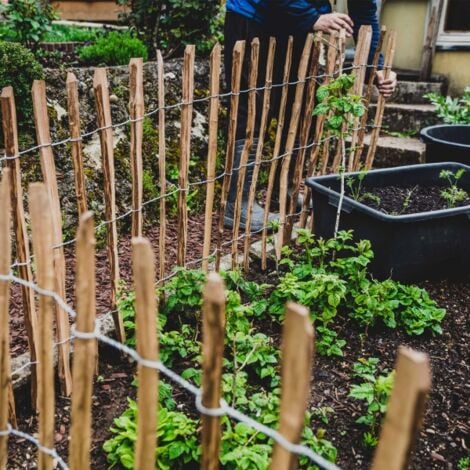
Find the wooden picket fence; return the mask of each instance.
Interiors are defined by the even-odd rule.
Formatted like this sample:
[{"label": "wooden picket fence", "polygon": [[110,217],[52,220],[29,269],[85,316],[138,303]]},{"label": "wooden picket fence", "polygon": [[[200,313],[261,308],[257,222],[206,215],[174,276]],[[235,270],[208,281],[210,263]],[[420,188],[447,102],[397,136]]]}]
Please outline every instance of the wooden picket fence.
[{"label": "wooden picket fence", "polygon": [[[69,468],[75,470],[90,469],[91,423],[91,403],[96,360],[98,335],[94,332],[96,311],[95,302],[96,289],[95,274],[95,244],[93,214],[86,211],[81,217],[76,240],[76,310],[71,417]],[[157,302],[155,291],[155,266],[153,250],[149,240],[139,236],[132,239],[132,259],[135,294],[138,365],[138,423],[135,450],[135,469],[154,470],[156,463],[156,439],[159,372],[156,365],[159,358],[156,320]],[[32,183],[29,188],[32,240],[36,263],[39,300],[38,323],[38,441],[43,448],[54,449],[54,406],[53,318],[56,305],[49,293],[56,291],[53,246],[54,226],[51,200],[45,183]],[[398,352],[395,383],[372,468],[381,469],[406,469],[413,442],[417,435],[430,385],[429,359],[425,354],[402,348]],[[221,385],[225,329],[225,295],[223,282],[217,273],[211,272],[203,292],[202,324],[203,331],[202,394],[201,398],[202,426],[202,469],[218,469],[221,432]],[[278,433],[291,444],[298,444],[304,425],[304,418],[309,399],[313,365],[314,333],[307,308],[289,302],[286,306],[282,340],[281,404]],[[14,417],[14,404],[12,400],[8,328],[9,280],[0,280],[0,430],[8,430],[9,416]],[[0,273],[8,274],[11,260],[10,221],[11,217],[10,172],[6,169],[0,187],[0,209],[5,216],[0,227]],[[270,469],[295,469],[298,456],[276,440],[273,450]],[[53,469],[53,454],[38,451],[38,469]],[[0,434],[0,470],[6,468],[8,433]]]},{"label": "wooden picket fence", "polygon": [[[250,212],[256,195],[260,165],[269,165],[261,255],[262,268],[267,269],[268,249],[268,215],[279,168],[280,228],[275,240],[276,256],[280,256],[280,247],[290,243],[295,219],[303,227],[309,225],[308,188],[303,189],[305,205],[299,214],[294,206],[306,165],[308,176],[338,170],[340,163],[338,149],[330,160],[334,139],[324,133],[325,116],[318,117],[313,130],[312,112],[318,80],[327,82],[343,71],[350,71],[356,76],[354,93],[363,94],[367,108],[371,99],[374,73],[379,59],[379,51],[375,55],[369,81],[365,82],[372,32],[370,27],[361,27],[353,65],[348,69],[343,66],[345,42],[344,33],[324,38],[321,33],[307,36],[295,81],[291,83],[292,39],[288,42],[283,81],[280,85],[282,94],[272,158],[263,160],[273,80],[273,66],[276,41],[272,38],[269,43],[264,84],[259,85],[256,75],[259,65],[259,40],[252,40],[250,57],[245,59],[245,43],[239,40],[234,49],[225,170],[216,176],[217,141],[219,126],[221,50],[216,44],[210,57],[207,172],[205,181],[206,201],[202,258],[198,261],[205,272],[209,272],[212,255],[215,259],[215,271],[219,271],[224,247],[230,246],[232,268],[249,269],[252,236],[249,225],[240,236],[241,197],[249,150],[254,140],[256,117],[260,113],[260,126],[248,207]],[[32,90],[37,147],[19,150],[14,92],[10,86],[1,90],[1,105],[5,152],[2,185],[1,214],[8,214],[11,205],[16,263],[21,284],[24,315],[30,353],[32,404],[41,417],[39,441],[45,448],[52,444],[54,398],[53,393],[52,345],[54,340],[58,348],[58,371],[62,393],[72,397],[74,422],[71,433],[71,465],[75,468],[87,468],[90,429],[89,406],[93,365],[96,361],[96,339],[76,338],[73,371],[70,358],[70,320],[66,305],[41,294],[37,310],[35,284],[65,300],[65,275],[67,270],[63,240],[61,206],[53,150],[58,143],[52,142],[47,110],[46,87],[44,81],[35,81]],[[159,186],[160,196],[154,200],[159,206],[158,274],[155,279],[152,250],[144,239],[143,200],[143,121],[145,115],[142,59],[132,59],[129,65],[130,156],[132,180],[132,222],[134,277],[136,282],[138,322],[153,325],[154,306],[153,285],[164,283],[169,266],[166,258],[167,204],[165,121],[168,107],[165,102],[164,64],[160,52],[157,56],[158,72]],[[71,153],[80,226],[76,238],[76,330],[93,336],[95,304],[94,277],[90,275],[90,267],[95,265],[93,243],[95,228],[86,197],[77,78],[68,72],[66,84]],[[112,289],[109,307],[113,315],[117,339],[123,344],[125,337],[124,326],[115,306],[120,279],[113,138],[113,129],[119,125],[112,123],[107,73],[105,68],[96,68],[93,83],[103,168],[107,259]],[[181,127],[178,193],[178,228],[177,265],[187,265],[189,167],[193,116],[195,47],[189,45],[184,52],[182,78]],[[220,323],[216,334],[213,322],[206,322],[205,352],[203,391],[203,406],[213,409],[219,402],[223,336],[223,288],[219,279],[211,275],[205,299],[204,317],[217,318]],[[14,425],[14,406],[9,374],[8,287],[9,280],[0,280],[1,369],[0,374],[0,456],[4,456],[7,437],[1,434],[8,420],[8,407]],[[304,397],[295,395],[303,390],[290,390],[288,383],[309,383],[310,367],[302,371],[285,366],[280,433],[290,440],[298,441],[298,428],[303,421]],[[364,139],[367,127],[367,115],[357,121],[352,139],[348,170],[372,167],[386,100],[379,96],[368,152],[364,155]],[[286,323],[283,348],[285,364],[292,353],[294,332],[303,329],[308,346],[300,353],[296,336],[296,364],[303,353],[305,366],[311,361],[313,343],[305,312],[301,307],[289,305]],[[30,185],[28,197],[36,272],[33,278],[29,236],[23,204],[25,182],[21,173],[20,158],[34,149],[39,151],[43,183]],[[400,432],[396,431],[407,419],[386,421],[383,435],[399,433],[407,456],[411,433],[416,424],[414,395],[427,387],[411,379],[396,383],[397,393],[410,395],[410,420]],[[219,436],[219,418],[203,415],[203,465],[215,469]],[[234,168],[235,137],[239,99],[241,93],[247,93],[249,108],[245,145],[239,168]],[[149,447],[154,447],[155,420],[146,407],[148,422],[139,423],[138,468],[151,468]],[[238,192],[231,240],[224,240],[223,222],[231,176],[234,170],[239,170]],[[140,384],[139,403],[156,403],[157,371],[139,363]],[[7,215],[0,223],[0,275],[7,276],[12,269],[10,251],[10,224]],[[138,334],[138,352],[144,358],[156,360],[159,355],[153,328],[143,328]],[[395,49],[395,33],[382,30],[379,50],[384,42],[385,70],[389,73]],[[398,368],[428,367],[427,360],[418,354],[400,351]],[[289,200],[287,193],[290,159],[298,151],[294,175],[294,194]],[[285,120],[288,88],[294,88],[295,98],[289,123]],[[250,76],[247,90],[241,90],[242,64],[249,61]],[[272,460],[294,458],[282,448],[276,445]],[[40,452],[40,468],[49,468],[50,456]],[[319,57],[326,44],[325,72],[319,71]],[[219,204],[216,234],[212,229],[216,196]],[[257,110],[255,95],[263,90],[262,110]],[[402,403],[392,401],[390,414],[400,412]],[[285,149],[280,149],[284,128],[289,131]],[[377,459],[386,451],[388,445],[380,444]],[[216,182],[222,180],[221,194],[216,194]],[[291,414],[296,416],[294,429],[290,428]],[[53,321],[56,325],[56,339],[51,336]]]}]

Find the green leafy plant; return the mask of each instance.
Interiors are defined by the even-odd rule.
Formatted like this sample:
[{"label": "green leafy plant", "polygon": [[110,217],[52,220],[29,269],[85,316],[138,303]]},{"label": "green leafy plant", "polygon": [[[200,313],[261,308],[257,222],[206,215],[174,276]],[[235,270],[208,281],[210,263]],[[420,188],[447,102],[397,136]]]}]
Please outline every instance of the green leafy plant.
[{"label": "green leafy plant", "polygon": [[132,34],[128,32],[111,32],[106,35],[98,38],[94,44],[80,48],[79,55],[81,61],[89,65],[127,65],[131,58],[142,57],[144,61],[148,59],[148,53],[147,48],[143,42]]},{"label": "green leafy plant", "polygon": [[448,207],[452,208],[456,206],[457,203],[464,201],[468,198],[468,193],[463,189],[458,187],[458,181],[462,178],[466,171],[466,170],[462,168],[453,173],[451,170],[441,170],[439,177],[444,180],[448,181],[448,187],[444,189],[440,192],[441,197],[446,200]]},{"label": "green leafy plant", "polygon": [[353,365],[353,374],[355,378],[362,380],[361,384],[353,385],[348,396],[355,399],[366,402],[367,406],[365,414],[359,417],[355,422],[365,425],[370,429],[363,434],[363,441],[366,446],[374,447],[377,443],[377,436],[382,418],[386,411],[389,398],[393,387],[394,371],[389,373],[385,370],[382,375],[378,375],[378,358],[372,358],[366,359],[362,358]]},{"label": "green leafy plant", "polygon": [[5,18],[6,25],[10,33],[14,35],[14,39],[30,47],[36,46],[46,35],[52,31],[52,21],[58,17],[53,6],[48,2],[40,0],[14,0],[6,4],[2,5],[1,10]]},{"label": "green leafy plant", "polygon": [[366,171],[362,171],[356,177],[350,176],[346,177],[345,181],[349,191],[349,195],[357,202],[364,202],[368,200],[380,205],[381,200],[379,196],[375,195],[372,193],[364,190],[363,186],[363,182],[367,173]]},{"label": "green leafy plant", "polygon": [[460,459],[458,463],[458,470],[470,470],[470,456],[465,456]]},{"label": "green leafy plant", "polygon": [[20,44],[0,41],[0,88],[8,86],[12,86],[14,90],[18,119],[23,125],[31,123],[32,119],[32,106],[31,89],[33,81],[37,79],[44,79],[44,74],[42,66],[36,60],[31,52]]},{"label": "green leafy plant", "polygon": [[453,98],[449,96],[445,96],[435,93],[430,93],[424,96],[431,101],[430,102],[436,106],[436,114],[442,119],[444,123],[455,124],[470,124],[470,87],[467,87],[464,92],[463,96],[459,98]]}]

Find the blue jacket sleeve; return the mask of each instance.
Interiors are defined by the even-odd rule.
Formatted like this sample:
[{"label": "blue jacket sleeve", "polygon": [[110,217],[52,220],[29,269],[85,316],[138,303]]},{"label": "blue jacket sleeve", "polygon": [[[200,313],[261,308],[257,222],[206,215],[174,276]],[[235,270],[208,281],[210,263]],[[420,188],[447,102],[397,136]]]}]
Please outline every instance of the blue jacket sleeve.
[{"label": "blue jacket sleeve", "polygon": [[283,18],[284,24],[294,27],[294,30],[300,33],[311,31],[313,26],[322,14],[329,13],[331,9],[328,2],[324,3],[318,2],[316,6],[314,2],[307,0],[268,0],[267,3],[276,13],[279,19]]},{"label": "blue jacket sleeve", "polygon": [[[371,47],[368,60],[368,64],[372,63],[374,54],[377,47],[380,36],[380,25],[378,15],[378,0],[348,0],[348,11],[351,18],[354,23],[354,38],[356,41],[359,29],[363,25],[371,25],[373,33],[372,36]],[[383,57],[381,54],[379,61],[379,69],[383,69]]]}]

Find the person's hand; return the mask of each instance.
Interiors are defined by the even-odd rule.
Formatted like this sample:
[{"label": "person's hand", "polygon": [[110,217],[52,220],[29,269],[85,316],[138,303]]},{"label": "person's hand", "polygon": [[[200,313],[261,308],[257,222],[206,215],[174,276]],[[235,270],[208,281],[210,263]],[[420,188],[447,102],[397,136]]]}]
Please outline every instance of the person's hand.
[{"label": "person's hand", "polygon": [[330,34],[334,32],[338,32],[342,29],[345,29],[347,37],[351,37],[353,33],[353,23],[351,19],[347,14],[337,13],[331,13],[329,14],[325,14],[320,16],[313,26],[313,31],[321,31]]},{"label": "person's hand", "polygon": [[379,91],[385,98],[389,98],[394,92],[396,88],[397,84],[397,74],[391,70],[387,79],[385,79],[385,75],[383,70],[376,71],[376,78],[377,86]]}]

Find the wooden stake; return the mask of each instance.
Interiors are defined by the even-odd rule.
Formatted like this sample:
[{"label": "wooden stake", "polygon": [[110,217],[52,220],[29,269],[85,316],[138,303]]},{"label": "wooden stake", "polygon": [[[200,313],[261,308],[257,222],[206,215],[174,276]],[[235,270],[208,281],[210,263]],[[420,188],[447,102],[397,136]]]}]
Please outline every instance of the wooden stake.
[{"label": "wooden stake", "polygon": [[357,144],[355,149],[354,164],[353,170],[358,172],[364,145],[364,140],[367,128],[368,112],[374,86],[374,82],[384,40],[386,32],[386,26],[382,26],[378,42],[374,55],[372,63],[372,68],[370,72],[368,84],[367,85],[366,94],[364,98],[364,103],[366,110],[361,118]]},{"label": "wooden stake", "polygon": [[219,108],[220,77],[221,55],[221,48],[220,44],[216,44],[212,51],[210,61],[210,86],[209,91],[211,98],[209,106],[209,132],[208,145],[207,168],[207,179],[205,216],[202,269],[204,272],[208,272],[210,249],[211,245],[212,223],[212,217],[215,187],[215,179],[217,150],[218,130]]},{"label": "wooden stake", "polygon": [[288,180],[291,158],[296,138],[299,121],[302,108],[305,85],[305,79],[310,56],[312,51],[313,39],[313,34],[309,34],[306,39],[298,70],[298,82],[296,86],[295,97],[290,122],[285,152],[286,154],[282,162],[280,181],[279,201],[280,217],[280,229],[278,234],[277,253],[276,251],[277,259],[281,257],[280,249],[288,242],[286,230],[287,202]]},{"label": "wooden stake", "polygon": [[[53,250],[56,292],[62,299],[66,299],[65,282],[66,265],[64,251],[61,245],[63,241],[62,228],[62,218],[54,157],[52,150],[46,96],[46,88],[44,80],[34,80],[32,88],[32,96],[37,142],[40,147],[40,155],[42,175],[49,194],[53,228],[52,245],[57,247]],[[70,363],[70,344],[67,340],[70,336],[70,327],[68,315],[60,306],[55,304],[57,332],[56,336],[59,343],[59,376],[62,393],[69,397],[72,391],[72,381]]]},{"label": "wooden stake", "polygon": [[273,73],[274,58],[276,46],[276,39],[272,37],[269,40],[265,77],[265,85],[262,108],[260,127],[253,171],[253,174],[248,197],[247,210],[247,220],[245,229],[244,252],[244,269],[246,273],[249,269],[251,238],[251,223],[252,211],[255,200],[256,190],[256,186],[259,174],[265,138],[266,131],[268,123],[271,97]]},{"label": "wooden stake", "polygon": [[[154,262],[154,256],[149,240],[142,238],[133,238],[133,260],[134,282],[136,297],[136,321],[137,349],[139,356],[146,360],[153,361],[158,361],[158,350],[156,318],[157,314],[156,305]],[[137,431],[137,438],[135,450],[135,468],[143,470],[155,470],[156,431],[157,421],[158,391],[158,370],[138,364],[138,379],[139,385],[137,395],[138,412]]]},{"label": "wooden stake", "polygon": [[[312,371],[313,357],[314,334],[313,327],[310,321],[308,309],[302,306],[289,302],[286,307],[286,315],[283,329],[282,352],[282,387],[279,431],[286,439],[295,444],[299,443],[305,424],[305,414],[310,393],[310,383]],[[280,445],[274,444],[270,470],[294,470],[297,466],[297,456],[290,453]]]},{"label": "wooden stake", "polygon": [[[385,108],[386,99],[381,93],[378,99],[376,112],[374,122],[374,127],[372,131],[366,161],[366,170],[371,170],[374,160],[381,127]],[[396,31],[390,31],[387,40],[384,62],[384,78],[388,79],[389,77],[394,58],[396,42]]]},{"label": "wooden stake", "polygon": [[404,470],[408,468],[410,454],[421,427],[425,404],[431,385],[431,376],[428,355],[403,347],[399,348],[396,366],[396,373],[393,390],[389,402],[387,412],[372,466],[372,470]]},{"label": "wooden stake", "polygon": [[[310,155],[308,168],[307,172],[307,176],[312,176],[315,171],[322,146],[322,141],[324,125],[326,117],[325,115],[319,115],[316,120],[315,135],[314,140],[315,144],[312,148]],[[338,36],[337,32],[330,35],[329,41],[330,39],[327,55],[324,84],[328,84],[332,79],[335,67],[337,55],[337,47],[336,47]],[[304,189],[302,210],[299,222],[300,227],[305,228],[308,216],[309,215],[310,191],[307,184]]]},{"label": "wooden stake", "polygon": [[[203,348],[202,403],[205,408],[218,408],[220,405],[224,342],[225,332],[225,294],[223,281],[218,274],[210,272],[204,290],[203,317]],[[202,458],[201,469],[206,470],[217,470],[219,466],[219,452],[221,435],[220,418],[202,414]]]},{"label": "wooden stake", "polygon": [[[30,263],[30,251],[23,204],[23,191],[21,181],[21,171],[19,158],[11,158],[6,161],[7,166],[10,170],[10,185],[13,215],[13,225],[15,233],[16,255],[20,265],[18,269],[20,277],[29,283],[33,280]],[[22,297],[25,327],[26,329],[31,363],[31,390],[32,408],[36,410],[37,394],[37,369],[36,365],[38,348],[37,337],[37,321],[34,291],[22,285]],[[15,100],[12,87],[6,87],[2,89],[1,97],[2,119],[5,153],[7,157],[17,157],[19,151]]]},{"label": "wooden stake", "polygon": [[195,45],[187,45],[184,52],[183,71],[182,100],[183,104],[181,114],[181,150],[178,182],[180,190],[178,194],[178,240],[177,263],[180,266],[185,266],[186,254],[188,222],[187,202],[188,180],[188,171],[191,152],[191,136],[193,105],[194,85],[194,75]]},{"label": "wooden stake", "polygon": [[[52,449],[54,445],[54,412],[55,400],[53,346],[53,323],[54,301],[51,296],[39,295],[39,306],[38,325],[39,329],[38,382],[39,442],[42,446]],[[41,183],[32,183],[29,189],[29,203],[31,222],[33,249],[35,257],[37,270],[37,286],[48,291],[55,291],[55,279],[53,245],[54,224],[49,192],[45,184]],[[39,451],[38,456],[38,470],[49,470],[53,468],[53,460],[51,456]]]},{"label": "wooden stake", "polygon": [[296,161],[292,187],[292,192],[290,196],[289,207],[287,214],[285,230],[287,243],[291,240],[294,220],[293,216],[296,210],[298,197],[306,153],[306,147],[308,143],[313,115],[313,111],[315,104],[315,95],[317,82],[315,78],[318,73],[319,59],[321,48],[322,32],[315,34],[309,74],[310,78],[307,83],[307,87],[305,103],[306,103],[301,129],[299,142],[301,147],[298,153]]},{"label": "wooden stake", "polygon": [[[75,338],[74,345],[73,378],[74,387],[71,410],[70,449],[70,469],[75,470],[86,470],[90,468],[91,422],[92,391],[97,351],[97,344],[95,339],[87,339]],[[96,313],[95,245],[93,216],[93,212],[86,212],[81,218],[77,234],[76,251],[76,309],[77,313],[76,324],[77,331],[87,333],[94,333]]]},{"label": "wooden stake", "polygon": [[428,81],[431,76],[433,63],[433,59],[435,52],[437,40],[439,32],[439,27],[442,15],[444,4],[444,0],[434,0],[427,28],[426,38],[423,47],[423,52],[420,71],[420,81]]},{"label": "wooden stake", "polygon": [[249,155],[252,150],[253,145],[256,115],[256,90],[258,73],[259,53],[259,38],[254,38],[251,43],[251,49],[250,65],[248,81],[248,112],[246,128],[246,134],[243,148],[237,173],[237,191],[234,209],[234,221],[232,233],[232,269],[236,269],[238,264],[237,260],[238,256],[238,240],[242,209],[245,180],[247,170],[246,166],[248,161]]},{"label": "wooden stake", "polygon": [[132,58],[129,64],[130,81],[130,94],[129,109],[131,121],[131,137],[130,148],[131,162],[132,184],[132,206],[133,210],[132,217],[132,236],[137,237],[142,235],[142,231],[143,217],[142,213],[143,189],[143,165],[142,154],[143,132],[144,106],[143,71],[143,58]]},{"label": "wooden stake", "polygon": [[227,146],[224,171],[225,173],[222,186],[219,215],[218,226],[217,248],[216,253],[216,271],[219,271],[222,252],[221,252],[224,227],[224,218],[230,184],[231,175],[233,168],[238,111],[241,76],[245,51],[245,41],[236,41],[233,51],[231,83],[230,114],[228,126]]},{"label": "wooden stake", "polygon": [[159,232],[159,279],[161,280],[165,277],[166,257],[166,197],[163,196],[166,194],[166,148],[165,115],[165,96],[164,73],[164,67],[162,55],[159,49],[157,53],[158,91],[158,105],[159,109],[158,116],[159,159],[158,163],[159,167],[160,195],[161,197],[159,211],[160,211],[159,218],[160,227]]},{"label": "wooden stake", "polygon": [[278,161],[284,126],[285,118],[285,112],[289,88],[288,84],[289,80],[292,61],[293,41],[293,37],[289,36],[287,44],[286,55],[283,74],[283,82],[278,118],[276,135],[273,153],[273,160],[270,167],[264,212],[264,216],[262,236],[262,248],[261,253],[262,269],[266,271],[267,265],[267,235],[270,207],[278,165]]},{"label": "wooden stake", "polygon": [[[14,397],[12,391],[11,376],[10,353],[9,307],[10,291],[10,282],[0,280],[0,431],[6,431],[9,420],[9,409],[15,410]],[[7,167],[4,171],[0,186],[0,213],[4,216],[0,227],[0,274],[5,275],[10,274],[11,254],[11,212],[10,179],[10,171]],[[7,458],[8,453],[7,450],[8,436],[0,435],[0,470],[6,470]],[[15,415],[12,415],[13,421],[17,421]]]},{"label": "wooden stake", "polygon": [[76,77],[72,72],[68,72],[66,81],[67,97],[69,121],[69,128],[71,140],[71,146],[73,166],[74,170],[75,188],[79,217],[88,210],[87,207],[85,180],[83,165],[82,143],[81,139],[80,118],[78,87],[78,81]]},{"label": "wooden stake", "polygon": [[[358,39],[356,47],[356,52],[353,64],[354,69],[353,73],[355,77],[354,87],[353,85],[352,93],[358,96],[362,96],[367,67],[367,62],[369,55],[372,37],[372,27],[368,25],[362,25],[359,31]],[[348,171],[353,171],[359,139],[359,137],[361,118],[359,117],[354,119],[353,124],[353,128],[354,128],[352,136],[348,163]],[[367,114],[367,108],[364,113]]]},{"label": "wooden stake", "polygon": [[[116,311],[116,302],[120,279],[119,263],[117,243],[116,207],[115,192],[115,178],[113,144],[113,136],[108,84],[105,68],[97,68],[95,71],[93,84],[97,111],[97,122],[100,129],[100,140],[103,164],[104,182],[105,216],[108,223],[106,226],[107,230],[107,251],[111,277],[111,292],[110,307],[112,311]],[[123,323],[119,312],[114,312],[113,316],[117,337],[119,341],[124,342],[125,338],[125,333]]]}]

